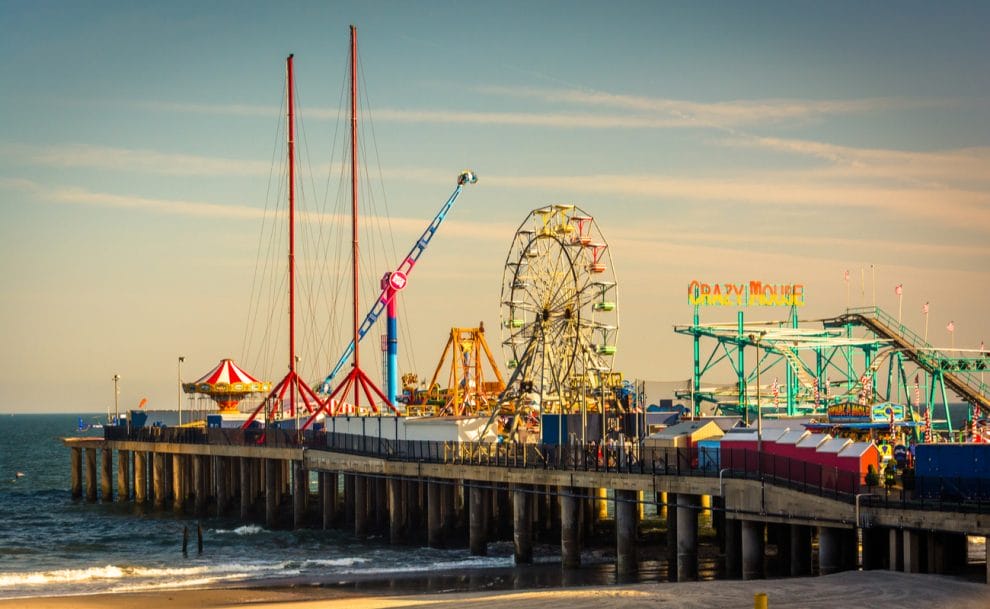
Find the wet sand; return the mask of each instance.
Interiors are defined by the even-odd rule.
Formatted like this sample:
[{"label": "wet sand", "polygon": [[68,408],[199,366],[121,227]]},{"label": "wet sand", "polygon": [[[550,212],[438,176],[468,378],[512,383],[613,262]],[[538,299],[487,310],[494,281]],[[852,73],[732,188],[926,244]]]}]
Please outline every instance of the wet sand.
[{"label": "wet sand", "polygon": [[942,576],[908,574],[884,571],[864,572],[848,572],[819,577],[750,581],[719,581],[560,588],[520,591],[476,592],[397,594],[385,589],[374,591],[357,591],[309,585],[221,589],[183,590],[59,597],[0,600],[0,608],[47,609],[172,609],[181,608],[204,609],[380,609],[427,607],[441,609],[523,609],[601,609],[605,607],[640,608],[753,608],[754,593],[768,593],[769,607],[868,609],[884,607],[911,608],[951,607],[955,609],[987,609],[990,605],[990,586]]}]

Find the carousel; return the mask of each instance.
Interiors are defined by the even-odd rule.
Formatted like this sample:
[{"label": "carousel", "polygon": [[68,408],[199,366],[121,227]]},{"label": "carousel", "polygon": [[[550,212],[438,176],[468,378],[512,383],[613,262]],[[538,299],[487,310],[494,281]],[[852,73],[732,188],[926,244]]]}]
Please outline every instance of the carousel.
[{"label": "carousel", "polygon": [[238,403],[253,394],[265,394],[269,392],[272,386],[270,382],[260,381],[243,370],[233,360],[228,358],[220,361],[218,365],[196,381],[182,384],[183,390],[186,394],[195,394],[204,395],[212,399],[217,405],[219,409],[219,414],[226,418],[235,417],[241,414],[238,410]]}]

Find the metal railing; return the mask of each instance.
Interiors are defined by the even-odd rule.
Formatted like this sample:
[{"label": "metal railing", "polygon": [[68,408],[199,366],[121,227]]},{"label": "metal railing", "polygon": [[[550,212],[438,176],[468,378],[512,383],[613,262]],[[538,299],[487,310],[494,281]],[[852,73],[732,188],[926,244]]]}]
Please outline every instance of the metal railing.
[{"label": "metal railing", "polygon": [[103,428],[105,440],[311,449],[338,452],[395,461],[548,470],[594,472],[658,476],[684,476],[717,477],[758,480],[805,493],[852,503],[857,494],[867,491],[876,495],[864,498],[864,506],[964,512],[990,513],[990,481],[981,479],[916,478],[914,490],[867,485],[866,477],[857,472],[747,448],[733,449],[644,447],[633,444],[607,443],[570,444],[566,445],[398,440],[372,436],[309,430],[303,431],[271,429],[267,431],[218,428],[179,428],[155,427],[132,429],[120,426]]}]

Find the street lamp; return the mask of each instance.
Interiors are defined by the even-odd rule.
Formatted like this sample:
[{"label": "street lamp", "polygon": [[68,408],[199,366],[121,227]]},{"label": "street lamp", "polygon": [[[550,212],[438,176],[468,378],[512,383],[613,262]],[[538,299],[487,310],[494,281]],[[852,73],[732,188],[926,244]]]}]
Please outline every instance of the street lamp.
[{"label": "street lamp", "polygon": [[750,341],[754,342],[756,347],[756,362],[757,384],[757,394],[756,398],[757,414],[758,450],[759,457],[762,462],[762,412],[761,397],[760,374],[760,344],[766,332],[761,330],[759,334],[749,334]]},{"label": "street lamp", "polygon": [[113,424],[116,425],[119,420],[119,410],[118,406],[119,390],[118,383],[120,379],[119,373],[113,376],[114,386],[114,415],[115,413]]},{"label": "street lamp", "polygon": [[181,366],[184,361],[184,356],[178,356],[177,367],[177,399],[178,421],[178,425],[181,427],[182,423],[181,404],[182,398]]}]

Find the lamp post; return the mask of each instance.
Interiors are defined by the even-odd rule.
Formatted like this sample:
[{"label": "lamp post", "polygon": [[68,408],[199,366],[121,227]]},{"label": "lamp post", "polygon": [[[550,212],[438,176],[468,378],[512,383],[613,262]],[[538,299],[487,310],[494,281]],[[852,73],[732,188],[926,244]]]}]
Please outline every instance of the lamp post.
[{"label": "lamp post", "polygon": [[757,395],[756,400],[757,417],[758,451],[758,455],[762,465],[762,407],[761,403],[760,368],[760,344],[766,332],[761,330],[759,334],[749,334],[750,341],[755,342],[756,350]]},{"label": "lamp post", "polygon": [[184,361],[184,356],[178,356],[177,365],[177,401],[178,421],[178,425],[182,426],[182,414],[181,410],[182,394],[181,369],[182,364]]},{"label": "lamp post", "polygon": [[118,406],[119,390],[118,381],[119,383],[120,377],[118,373],[113,376],[114,386],[114,419],[113,424],[116,425],[119,420],[119,410]]}]

